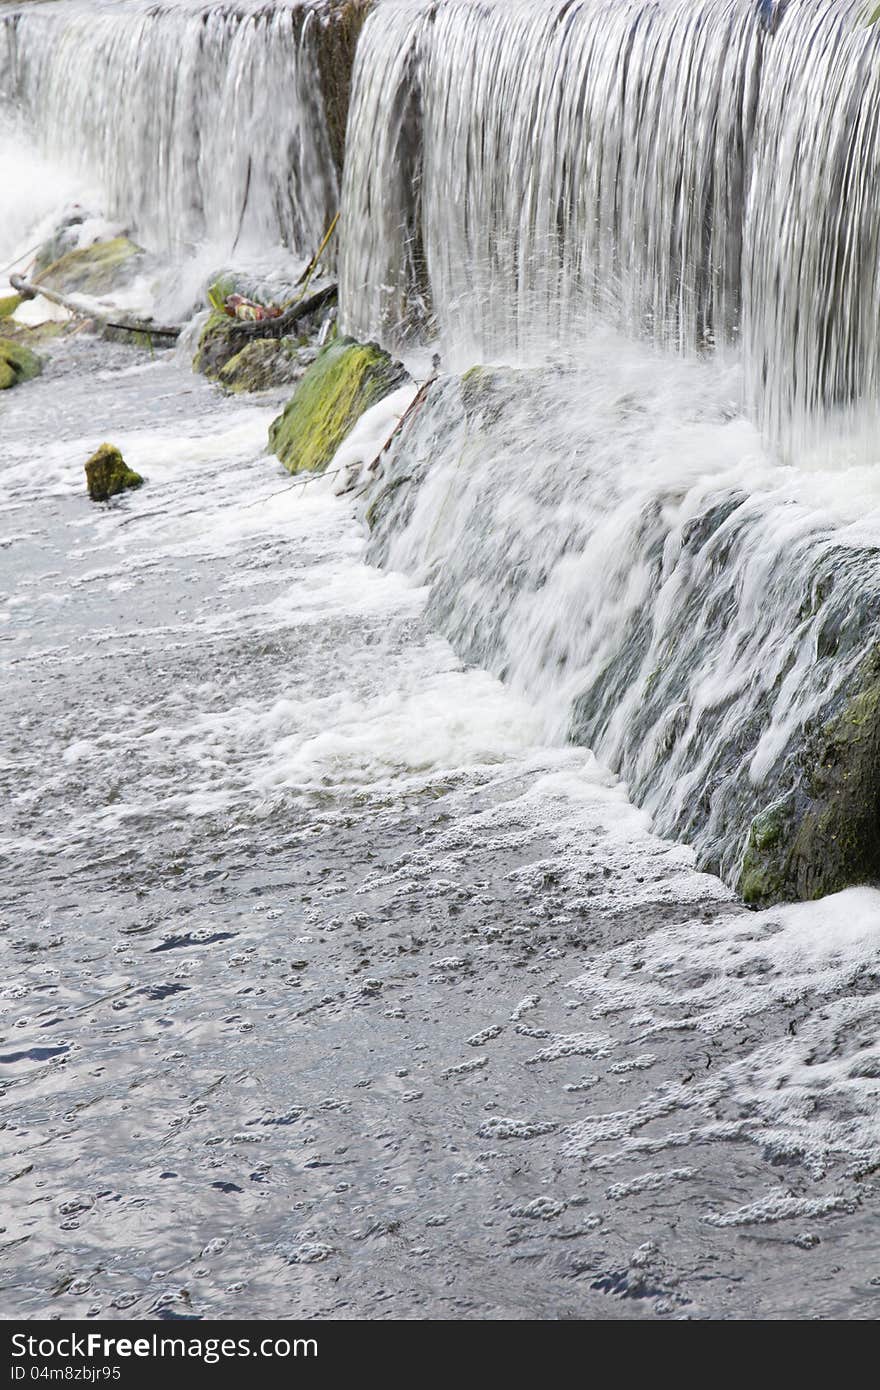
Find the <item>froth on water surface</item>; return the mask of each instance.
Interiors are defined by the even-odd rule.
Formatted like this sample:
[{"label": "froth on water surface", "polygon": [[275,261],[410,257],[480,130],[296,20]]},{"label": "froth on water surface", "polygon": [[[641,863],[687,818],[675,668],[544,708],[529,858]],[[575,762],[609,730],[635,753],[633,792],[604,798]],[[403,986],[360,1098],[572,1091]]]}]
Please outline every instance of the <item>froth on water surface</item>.
[{"label": "froth on water surface", "polygon": [[[262,451],[272,403],[243,408],[161,358],[73,339],[56,353],[43,378],[5,404],[0,442],[3,691],[9,731],[2,761],[3,1171],[13,1197],[0,1244],[7,1312],[15,1315],[568,1317],[869,1316],[876,1312],[876,1100],[880,896],[867,889],[808,906],[747,914],[717,879],[694,872],[691,852],[658,838],[619,782],[586,750],[549,743],[539,706],[461,659],[425,622],[426,591],[398,573],[369,569],[355,508],[324,484],[294,484]],[[109,429],[147,486],[100,509],[84,497],[82,461]],[[34,463],[33,420],[51,407],[56,426]]]}]

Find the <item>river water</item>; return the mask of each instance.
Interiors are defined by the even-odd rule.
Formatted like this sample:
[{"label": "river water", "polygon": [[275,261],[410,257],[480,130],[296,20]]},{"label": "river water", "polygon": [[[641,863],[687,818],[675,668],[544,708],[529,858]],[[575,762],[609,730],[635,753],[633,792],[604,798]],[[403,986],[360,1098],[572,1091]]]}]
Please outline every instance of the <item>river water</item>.
[{"label": "river water", "polygon": [[[262,450],[275,403],[225,399],[173,357],[73,338],[55,350],[43,377],[4,400],[2,421],[3,817],[3,1279],[6,1316],[265,1317],[872,1317],[877,1311],[878,1206],[870,1172],[877,1159],[878,896],[866,888],[812,905],[747,914],[716,879],[693,871],[690,852],[662,841],[587,751],[541,745],[537,714],[481,669],[466,669],[422,621],[425,590],[364,565],[365,534],[352,503],[323,484],[296,486]],[[105,435],[148,480],[142,490],[99,508],[86,499],[81,464]]]},{"label": "river water", "polygon": [[[428,589],[398,571],[369,566],[360,504],[325,481],[295,484],[264,448],[284,394],[234,400],[191,373],[185,358],[73,336],[48,347],[43,377],[0,397],[0,951],[0,1312],[7,1318],[876,1318],[879,1292],[880,892],[863,887],[814,903],[747,913],[718,878],[696,872],[692,850],[663,840],[591,751],[552,740],[544,708],[458,655],[436,629]],[[2,260],[42,239],[62,203],[83,193],[82,174],[45,161],[17,138],[0,142]],[[82,463],[104,438],[118,444],[147,485],[100,507],[87,500]],[[182,312],[213,250],[166,280],[165,313]],[[670,400],[690,389],[669,362]]]}]

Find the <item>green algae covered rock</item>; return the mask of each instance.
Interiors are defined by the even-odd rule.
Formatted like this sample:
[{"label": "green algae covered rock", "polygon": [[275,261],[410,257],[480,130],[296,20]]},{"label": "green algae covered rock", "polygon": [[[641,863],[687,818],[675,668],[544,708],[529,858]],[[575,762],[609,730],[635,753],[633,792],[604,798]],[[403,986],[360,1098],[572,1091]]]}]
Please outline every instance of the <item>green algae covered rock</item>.
[{"label": "green algae covered rock", "polygon": [[201,332],[193,361],[193,370],[215,379],[226,363],[232,359],[241,348],[241,338],[235,334],[236,320],[223,312],[212,310]]},{"label": "green algae covered rock", "polygon": [[140,487],[144,481],[142,477],[127,466],[119,449],[109,443],[103,443],[85,464],[85,471],[89,495],[92,500],[98,502],[104,501],[126,489]]},{"label": "green algae covered rock", "polygon": [[301,359],[309,354],[309,349],[300,347],[298,340],[284,339],[257,339],[250,342],[224,364],[216,378],[225,390],[233,393],[254,392],[296,383],[305,373],[307,362]]},{"label": "green algae covered rock", "polygon": [[42,367],[42,362],[31,350],[20,343],[4,338],[0,338],[0,390],[9,389],[40,374]]},{"label": "green algae covered rock", "polygon": [[798,754],[798,777],[790,793],[753,818],[741,866],[738,889],[745,902],[758,907],[789,898],[815,899],[856,884],[880,881],[880,647],[871,652],[841,709],[809,734]]},{"label": "green algae covered rock", "polygon": [[12,317],[20,306],[22,302],[22,296],[15,294],[3,297],[0,297],[0,319]]},{"label": "green algae covered rock", "polygon": [[80,249],[71,250],[49,265],[39,276],[39,283],[62,293],[82,293],[87,295],[100,296],[133,276],[143,260],[144,252],[124,235]]},{"label": "green algae covered rock", "polygon": [[409,380],[405,369],[376,344],[361,344],[350,338],[338,338],[324,348],[306,373],[283,413],[271,424],[268,445],[291,473],[324,470],[362,413]]}]

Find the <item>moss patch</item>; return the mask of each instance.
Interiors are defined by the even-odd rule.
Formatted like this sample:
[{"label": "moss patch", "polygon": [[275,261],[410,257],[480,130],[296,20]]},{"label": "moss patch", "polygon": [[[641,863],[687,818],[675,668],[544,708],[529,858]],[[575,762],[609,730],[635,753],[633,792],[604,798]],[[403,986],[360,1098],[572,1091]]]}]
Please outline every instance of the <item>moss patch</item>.
[{"label": "moss patch", "polygon": [[785,899],[815,899],[854,885],[880,880],[880,650],[875,650],[862,667],[860,687],[839,712],[806,739],[800,756],[801,784],[785,799],[766,810],[752,821],[737,887],[747,904],[761,906]]},{"label": "moss patch", "polygon": [[86,481],[90,498],[97,502],[105,501],[127,488],[139,487],[144,481],[142,477],[127,466],[119,449],[109,443],[103,443],[85,464]]},{"label": "moss patch", "polygon": [[84,293],[90,295],[99,295],[107,292],[122,281],[131,278],[145,253],[124,235],[88,247],[70,251],[48,266],[39,276],[39,283],[63,293]]},{"label": "moss patch", "polygon": [[40,374],[42,367],[42,362],[31,350],[20,343],[3,338],[0,342],[0,390],[9,389]]},{"label": "moss patch", "polygon": [[283,385],[291,385],[298,381],[306,369],[306,364],[301,362],[298,355],[301,350],[297,341],[289,339],[258,339],[249,343],[222,367],[217,378],[222,387],[229,392],[236,393],[260,391]]},{"label": "moss patch", "polygon": [[47,320],[41,323],[33,325],[22,323],[11,317],[3,321],[2,330],[3,339],[8,342],[12,342],[28,347],[38,346],[55,338],[62,334],[67,326],[65,323],[55,320]]},{"label": "moss patch", "polygon": [[12,317],[15,313],[22,303],[22,296],[15,294],[0,298],[0,318]]},{"label": "moss patch", "polygon": [[406,370],[375,344],[361,344],[349,338],[340,338],[325,347],[305,375],[283,413],[270,427],[269,446],[291,473],[324,470],[362,413],[408,380]]}]

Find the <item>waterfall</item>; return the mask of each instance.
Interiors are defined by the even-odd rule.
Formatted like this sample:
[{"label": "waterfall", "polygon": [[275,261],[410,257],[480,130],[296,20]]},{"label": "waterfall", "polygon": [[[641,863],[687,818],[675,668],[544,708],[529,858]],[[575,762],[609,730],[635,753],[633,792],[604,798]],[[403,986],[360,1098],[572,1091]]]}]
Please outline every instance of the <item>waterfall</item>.
[{"label": "waterfall", "polygon": [[[110,205],[154,249],[213,243],[314,250],[341,197],[340,312],[345,330],[395,346],[439,342],[445,368],[483,367],[434,384],[373,478],[367,506],[374,559],[429,581],[433,621],[468,658],[500,674],[540,708],[548,739],[584,741],[621,775],[662,833],[693,842],[702,862],[759,900],[831,890],[880,870],[880,601],[876,559],[880,505],[872,430],[880,397],[880,216],[880,33],[862,0],[381,0],[297,0],[277,4],[123,3],[84,7],[71,3],[23,8],[0,22],[0,98],[18,107],[47,152],[103,183]],[[835,467],[811,449],[824,433]]]},{"label": "waterfall", "polygon": [[496,673],[541,711],[548,740],[581,742],[622,775],[634,800],[650,811],[657,832],[695,845],[701,867],[721,874],[752,900],[818,895],[880,872],[880,573],[876,540],[880,521],[880,472],[873,467],[809,473],[773,462],[752,425],[731,407],[729,379],[711,362],[687,362],[605,335],[586,344],[580,370],[476,368],[463,377],[438,379],[394,445],[366,506],[373,560],[430,585],[429,617],[467,659]]},{"label": "waterfall", "polygon": [[312,253],[338,206],[338,183],[330,120],[320,74],[321,6],[307,3],[266,5],[169,3],[150,6],[124,3],[105,7],[31,6],[0,24],[0,95],[17,105],[44,148],[99,182],[108,196],[108,214],[125,219],[152,250],[176,250],[210,240],[229,251],[237,245],[285,246],[297,253]]},{"label": "waterfall", "polygon": [[689,355],[711,348],[742,354],[747,405],[770,436],[801,442],[827,413],[874,401],[880,384],[876,326],[880,280],[875,192],[880,176],[880,26],[868,26],[864,0],[567,0],[538,6],[529,0],[448,0],[442,4],[387,1],[366,22],[356,67],[343,198],[345,230],[341,294],[348,328],[398,341],[433,335],[472,361],[536,358],[551,349],[574,358],[596,315]]}]

